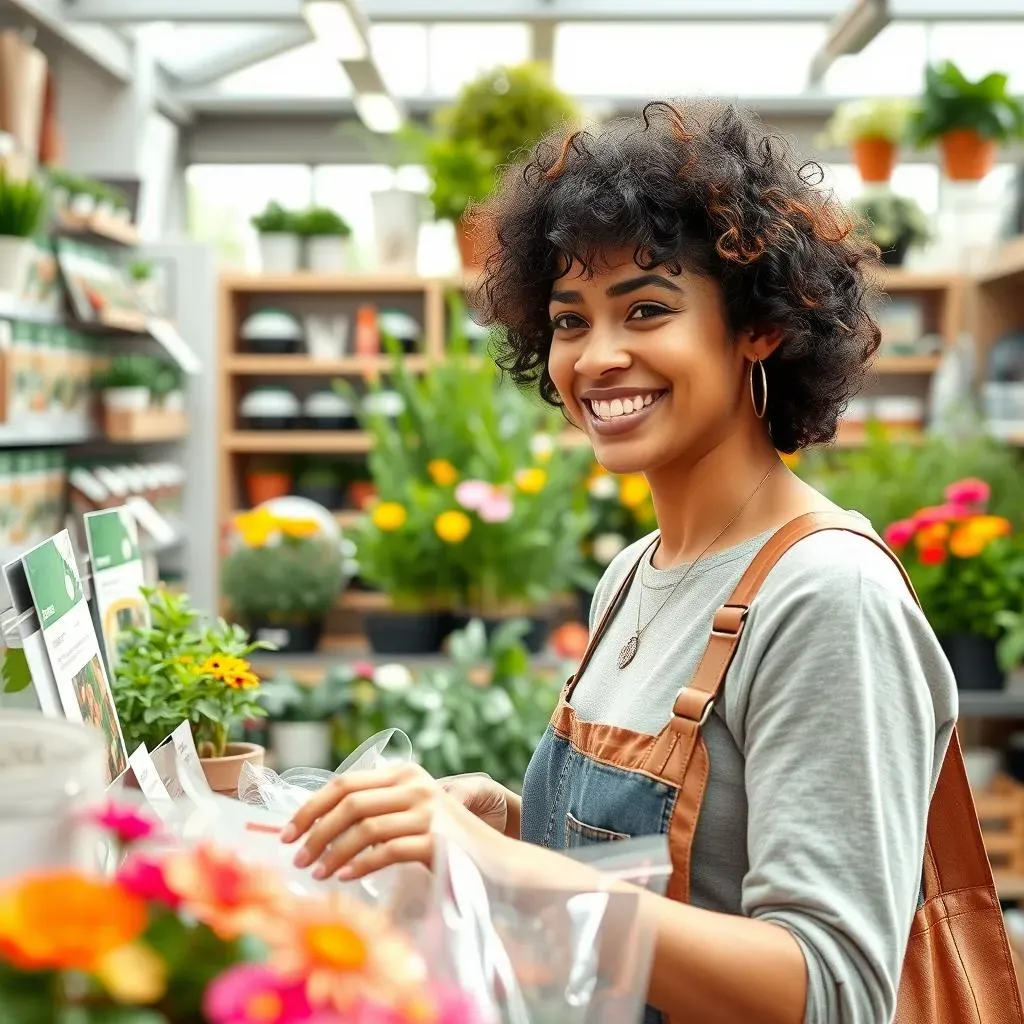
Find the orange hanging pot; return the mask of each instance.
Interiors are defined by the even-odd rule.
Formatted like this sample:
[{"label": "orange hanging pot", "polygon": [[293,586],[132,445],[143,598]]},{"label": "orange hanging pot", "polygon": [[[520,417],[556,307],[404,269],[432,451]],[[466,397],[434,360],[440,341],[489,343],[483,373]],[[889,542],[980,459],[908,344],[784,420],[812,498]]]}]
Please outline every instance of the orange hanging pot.
[{"label": "orange hanging pot", "polygon": [[996,142],[985,138],[972,129],[956,129],[941,136],[939,140],[945,174],[951,181],[978,181],[984,178],[994,166],[996,154]]},{"label": "orange hanging pot", "polygon": [[852,147],[853,158],[863,181],[867,183],[884,183],[890,180],[896,163],[897,149],[895,142],[882,138],[862,138],[854,140]]},{"label": "orange hanging pot", "polygon": [[460,217],[454,224],[457,245],[464,271],[470,272],[478,270],[479,264],[476,253],[476,239],[465,217]]}]

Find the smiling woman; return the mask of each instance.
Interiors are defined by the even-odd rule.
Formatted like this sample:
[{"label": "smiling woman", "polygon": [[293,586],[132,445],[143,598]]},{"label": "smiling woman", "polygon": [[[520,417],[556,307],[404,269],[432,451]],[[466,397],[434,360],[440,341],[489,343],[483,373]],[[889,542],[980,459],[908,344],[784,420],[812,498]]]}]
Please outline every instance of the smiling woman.
[{"label": "smiling woman", "polygon": [[[955,743],[956,691],[949,667],[893,556],[862,517],[840,510],[788,471],[777,454],[832,440],[845,403],[857,392],[879,341],[869,274],[876,255],[838,205],[758,122],[730,107],[657,104],[633,118],[542,142],[523,165],[512,168],[480,218],[491,242],[479,299],[485,318],[502,329],[497,360],[522,387],[536,390],[586,433],[605,469],[647,478],[659,528],[612,560],[594,595],[589,646],[530,762],[520,797],[479,777],[450,793],[415,769],[365,778],[325,792],[297,816],[289,840],[308,834],[298,862],[352,877],[396,860],[431,859],[434,812],[442,806],[476,835],[511,863],[534,862],[521,841],[554,851],[602,841],[665,833],[674,866],[666,897],[640,896],[657,934],[645,1023],[699,1021],[703,1024],[924,1024],[1023,1020],[991,879]],[[549,853],[537,877],[585,887],[578,863]],[[947,912],[942,883],[959,886],[970,863],[979,917],[954,897]],[[930,945],[941,917],[970,955],[948,956]],[[953,816],[929,827],[929,870],[923,870],[931,794]]]}]

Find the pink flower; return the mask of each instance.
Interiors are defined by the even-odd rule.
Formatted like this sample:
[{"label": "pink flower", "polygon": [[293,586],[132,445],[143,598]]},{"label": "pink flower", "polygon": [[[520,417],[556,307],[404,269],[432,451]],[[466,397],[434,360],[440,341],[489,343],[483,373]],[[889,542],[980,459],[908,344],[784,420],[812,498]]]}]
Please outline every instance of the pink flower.
[{"label": "pink flower", "polygon": [[919,525],[913,520],[904,519],[893,522],[884,530],[884,538],[887,544],[895,550],[900,550],[913,538]]},{"label": "pink flower", "polygon": [[203,1002],[203,1013],[211,1024],[303,1024],[313,1019],[313,1011],[305,993],[305,982],[303,978],[287,979],[279,976],[264,965],[243,963],[230,968],[214,980],[206,990]]},{"label": "pink flower", "polygon": [[158,824],[131,807],[118,805],[111,800],[103,806],[86,812],[86,821],[114,835],[121,844],[129,844],[153,837],[160,831]]},{"label": "pink flower", "polygon": [[128,892],[146,901],[159,903],[171,909],[176,909],[182,902],[180,897],[168,885],[161,865],[158,861],[137,854],[130,857],[122,866],[118,872],[116,878],[119,885]]},{"label": "pink flower", "polygon": [[931,506],[923,508],[914,514],[912,521],[918,530],[940,523],[949,522],[949,517],[948,512],[950,505],[942,505],[940,506]]},{"label": "pink flower", "polygon": [[478,480],[465,480],[458,484],[454,493],[457,502],[467,510],[476,511],[489,500],[493,492],[491,484]]},{"label": "pink flower", "polygon": [[508,521],[514,512],[512,498],[502,490],[494,489],[485,501],[478,506],[477,513],[482,521],[488,523],[502,523]]},{"label": "pink flower", "polygon": [[356,678],[363,679],[373,679],[377,667],[371,662],[358,660],[353,662],[350,667],[353,674]]},{"label": "pink flower", "polygon": [[345,1018],[346,1024],[415,1024],[427,1018],[434,1024],[480,1024],[480,1017],[471,999],[458,989],[443,989],[435,987],[425,995],[425,1002],[434,1012],[428,1018],[423,1012],[422,1005],[406,1009],[384,1006],[365,1000],[360,1001]]},{"label": "pink flower", "polygon": [[966,478],[948,485],[944,493],[948,502],[973,508],[984,505],[989,501],[991,490],[989,484],[978,478]]}]

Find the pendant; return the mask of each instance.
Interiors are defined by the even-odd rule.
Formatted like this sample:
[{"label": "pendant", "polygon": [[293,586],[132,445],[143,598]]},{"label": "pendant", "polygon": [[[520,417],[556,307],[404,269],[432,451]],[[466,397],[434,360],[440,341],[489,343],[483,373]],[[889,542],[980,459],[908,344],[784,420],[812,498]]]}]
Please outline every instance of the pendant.
[{"label": "pendant", "polygon": [[618,668],[621,670],[627,667],[633,660],[638,652],[639,642],[639,634],[634,632],[629,638],[620,650],[618,658]]}]

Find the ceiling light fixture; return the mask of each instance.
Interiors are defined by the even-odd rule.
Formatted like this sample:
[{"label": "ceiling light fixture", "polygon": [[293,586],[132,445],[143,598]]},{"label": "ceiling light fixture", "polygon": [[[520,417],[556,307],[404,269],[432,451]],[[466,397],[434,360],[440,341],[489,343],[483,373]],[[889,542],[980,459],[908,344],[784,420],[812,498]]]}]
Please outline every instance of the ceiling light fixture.
[{"label": "ceiling light fixture", "polygon": [[353,98],[353,103],[359,117],[369,130],[379,133],[395,133],[403,124],[403,116],[394,99],[386,93],[357,93]]},{"label": "ceiling light fixture", "polygon": [[315,39],[339,62],[365,60],[369,55],[369,47],[366,33],[356,12],[347,0],[304,0],[302,8],[303,17]]}]

